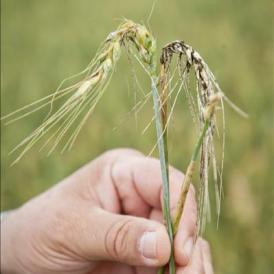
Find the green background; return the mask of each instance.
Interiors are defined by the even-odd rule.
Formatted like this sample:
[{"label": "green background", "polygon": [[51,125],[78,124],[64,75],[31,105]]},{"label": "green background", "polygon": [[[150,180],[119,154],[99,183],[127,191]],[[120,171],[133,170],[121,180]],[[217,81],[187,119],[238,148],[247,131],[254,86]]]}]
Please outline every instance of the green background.
[{"label": "green background", "polygon": [[[219,227],[217,231],[215,217],[208,226],[205,236],[211,243],[216,273],[261,273],[272,273],[274,260],[273,205],[273,82],[273,5],[268,1],[251,0],[247,1],[188,0],[182,1],[168,0],[158,0],[150,21],[150,25],[160,47],[175,39],[183,39],[199,51],[214,72],[221,86],[230,98],[249,113],[250,119],[243,119],[226,106],[226,120],[227,124],[224,175],[224,197]],[[45,1],[29,0],[2,0],[1,5],[1,111],[3,115],[44,96],[55,90],[61,80],[82,70],[88,63],[99,45],[124,17],[140,22],[146,22],[153,3],[147,0],[128,1],[49,0]],[[62,155],[57,151],[47,158],[43,152],[39,154],[37,145],[15,167],[9,167],[15,156],[8,156],[8,152],[33,129],[38,125],[45,116],[45,112],[40,112],[7,127],[1,124],[1,143],[2,147],[1,160],[1,211],[17,207],[32,197],[45,190],[90,160],[109,149],[119,147],[132,147],[148,154],[155,142],[155,134],[153,125],[144,136],[142,130],[152,117],[151,101],[137,116],[128,113],[134,105],[137,92],[129,62],[124,56],[119,62],[117,70],[105,95],[99,104],[94,115],[89,119],[72,150]],[[180,96],[170,130],[170,151],[171,163],[183,171],[187,165],[194,142],[193,124],[187,110],[184,96]],[[142,86],[147,87],[147,82],[144,75],[137,71]]]}]

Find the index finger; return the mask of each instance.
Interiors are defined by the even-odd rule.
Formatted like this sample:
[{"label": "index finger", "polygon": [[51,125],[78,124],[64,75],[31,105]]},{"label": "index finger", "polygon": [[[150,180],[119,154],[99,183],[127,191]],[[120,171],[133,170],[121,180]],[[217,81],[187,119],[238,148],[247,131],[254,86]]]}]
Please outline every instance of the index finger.
[{"label": "index finger", "polygon": [[[120,159],[113,164],[112,171],[112,178],[118,193],[123,203],[123,207],[128,208],[127,204],[131,203],[136,200],[136,196],[138,196],[144,204],[145,202],[149,207],[161,210],[162,198],[162,180],[160,164],[159,160],[150,157],[130,155]],[[183,174],[179,171],[173,168],[170,168],[170,206],[173,211],[175,207],[178,199],[183,178]]]}]

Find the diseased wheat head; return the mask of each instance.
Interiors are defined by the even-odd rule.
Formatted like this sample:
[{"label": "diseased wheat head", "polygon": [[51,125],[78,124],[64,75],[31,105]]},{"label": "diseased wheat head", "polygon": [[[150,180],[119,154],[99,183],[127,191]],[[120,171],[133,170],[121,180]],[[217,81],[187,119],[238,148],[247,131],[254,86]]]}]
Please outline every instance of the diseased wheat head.
[{"label": "diseased wheat head", "polygon": [[[224,105],[223,100],[227,101],[230,106],[245,118],[247,115],[233,103],[231,102],[220,88],[212,72],[206,63],[197,51],[183,41],[175,41],[166,45],[162,50],[160,61],[160,81],[163,97],[166,98],[165,94],[169,94],[168,88],[172,90],[179,86],[177,93],[184,89],[189,105],[190,111],[193,117],[193,121],[197,123],[201,132],[205,127],[205,123],[209,123],[201,140],[200,173],[199,203],[198,208],[199,213],[198,224],[198,233],[201,234],[204,230],[206,221],[210,219],[210,207],[208,175],[210,163],[212,162],[213,174],[215,185],[217,215],[219,219],[222,188],[222,175],[224,155],[225,135],[225,128]],[[222,122],[223,126],[222,131],[222,159],[220,169],[217,165],[214,144],[214,136],[216,130],[219,136],[219,133],[217,125],[216,110],[219,102],[223,117]],[[170,65],[174,55],[178,55],[177,70],[179,73],[179,84],[177,83],[173,86],[169,87],[173,75],[170,71]],[[189,90],[188,83],[189,75],[193,67],[196,80],[196,94],[192,94]],[[194,168],[194,161],[197,159],[193,159],[189,166],[187,174],[189,178],[187,183],[190,183]],[[178,222],[180,217],[178,212]],[[172,115],[172,106],[170,115]]]},{"label": "diseased wheat head", "polygon": [[[47,154],[50,154],[66,136],[66,141],[62,148],[62,152],[71,148],[84,124],[93,111],[98,102],[103,95],[108,85],[121,54],[121,47],[127,47],[141,63],[144,67],[152,65],[152,57],[156,47],[154,39],[148,31],[143,25],[137,24],[129,20],[124,20],[122,24],[114,32],[110,33],[94,58],[83,71],[75,75],[64,80],[55,92],[41,99],[11,113],[1,118],[1,120],[6,120],[8,124],[23,118],[47,106],[50,107],[49,113],[43,123],[13,149],[11,153],[21,149],[20,154],[13,163],[14,164],[20,160],[28,150],[40,140],[45,135],[51,131],[52,133],[47,139],[41,149],[53,142]],[[64,99],[64,103],[54,111],[54,103],[59,99]],[[81,78],[72,85],[65,87],[66,82]]]}]

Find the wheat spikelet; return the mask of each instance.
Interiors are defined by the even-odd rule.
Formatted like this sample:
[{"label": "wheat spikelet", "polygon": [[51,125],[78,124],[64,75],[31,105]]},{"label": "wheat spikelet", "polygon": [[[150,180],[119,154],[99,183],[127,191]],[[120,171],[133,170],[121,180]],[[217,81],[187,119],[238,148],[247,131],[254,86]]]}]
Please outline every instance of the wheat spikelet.
[{"label": "wheat spikelet", "polygon": [[[188,99],[189,106],[194,122],[198,121],[200,130],[202,130],[207,127],[201,140],[200,173],[200,182],[198,208],[199,211],[198,226],[199,235],[204,231],[206,221],[210,219],[209,185],[208,180],[208,175],[210,162],[212,162],[214,175],[217,210],[217,215],[219,220],[222,183],[221,177],[219,186],[217,182],[217,176],[218,170],[215,153],[214,144],[214,134],[217,129],[216,108],[217,104],[221,102],[220,106],[223,116],[223,147],[220,175],[222,175],[224,153],[225,133],[224,110],[223,100],[225,100],[232,108],[243,116],[247,116],[243,111],[230,101],[220,88],[213,74],[206,63],[197,51],[182,41],[175,41],[168,44],[162,49],[162,53],[160,61],[161,67],[160,78],[162,82],[167,82],[170,71],[171,60],[175,54],[178,56],[178,65],[182,84],[183,83],[185,92]],[[179,202],[177,213],[177,217],[175,217],[175,233],[181,216],[188,187],[183,186],[182,192],[181,205]],[[188,81],[191,68],[194,70],[196,81],[196,96],[192,95],[188,89]],[[187,170],[186,177],[184,184],[189,185],[194,168],[193,167],[195,161],[191,161]]]},{"label": "wheat spikelet", "polygon": [[[19,109],[1,118],[1,120],[5,120],[6,124],[10,124],[31,114],[47,106],[50,106],[49,113],[40,126],[38,127],[12,150],[11,154],[21,148],[20,154],[13,163],[17,163],[25,154],[28,150],[50,131],[55,131],[45,142],[41,149],[45,147],[52,141],[53,144],[48,153],[49,155],[67,135],[69,137],[62,150],[70,149],[84,124],[103,95],[107,87],[121,54],[121,48],[124,46],[135,52],[135,56],[141,62],[144,67],[152,64],[152,57],[156,48],[155,41],[149,32],[143,25],[137,24],[129,20],[124,20],[116,30],[108,35],[105,41],[98,51],[96,55],[85,69],[81,72],[64,80],[55,92],[45,97]],[[81,76],[81,80],[68,87],[63,87],[66,81],[75,79]],[[61,99],[65,99],[64,103],[54,112],[54,103]],[[80,120],[78,126],[70,133],[73,127]]]}]

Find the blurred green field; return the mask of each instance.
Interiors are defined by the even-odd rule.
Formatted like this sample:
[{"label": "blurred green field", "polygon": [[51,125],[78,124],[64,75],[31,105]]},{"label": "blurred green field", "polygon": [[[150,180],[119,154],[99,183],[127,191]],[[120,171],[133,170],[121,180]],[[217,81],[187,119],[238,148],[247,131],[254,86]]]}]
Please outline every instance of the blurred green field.
[{"label": "blurred green field", "polygon": [[[170,1],[159,0],[152,15],[150,24],[159,46],[175,39],[183,39],[197,49],[208,63],[215,74],[221,86],[230,98],[249,113],[250,119],[243,119],[226,106],[227,133],[224,173],[224,200],[222,204],[222,212],[218,231],[214,220],[208,227],[205,236],[211,243],[216,273],[231,274],[257,274],[273,273],[274,263],[274,210],[273,141],[274,137],[273,122],[273,91],[274,83],[273,58],[274,52],[273,27],[273,4],[266,0],[233,1],[201,0]],[[45,1],[29,0],[1,0],[1,115],[5,114],[46,95],[55,90],[61,80],[83,69],[94,54],[98,46],[119,23],[120,19],[124,17],[140,22],[145,22],[150,12],[153,1],[144,0],[130,1],[49,0]],[[128,114],[135,102],[136,89],[128,60],[123,56],[111,84],[93,116],[89,119],[72,150],[62,155],[58,151],[45,158],[45,152],[39,153],[37,146],[32,150],[14,167],[9,166],[14,158],[7,153],[45,117],[44,111],[6,127],[1,124],[1,211],[17,207],[32,197],[48,188],[87,162],[108,149],[119,147],[132,147],[148,154],[155,142],[155,135],[153,126],[144,136],[141,132],[152,116],[151,103],[137,117]],[[170,151],[171,163],[183,171],[186,166],[194,143],[191,118],[186,113],[186,104],[183,96],[179,101],[170,131]],[[144,75],[140,75],[141,82],[145,85]]]}]

